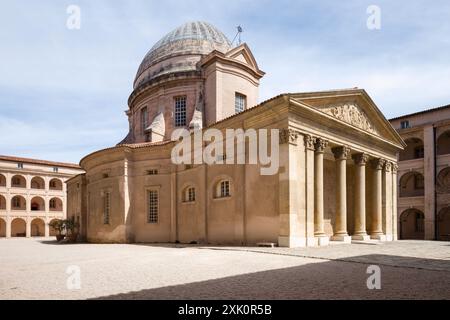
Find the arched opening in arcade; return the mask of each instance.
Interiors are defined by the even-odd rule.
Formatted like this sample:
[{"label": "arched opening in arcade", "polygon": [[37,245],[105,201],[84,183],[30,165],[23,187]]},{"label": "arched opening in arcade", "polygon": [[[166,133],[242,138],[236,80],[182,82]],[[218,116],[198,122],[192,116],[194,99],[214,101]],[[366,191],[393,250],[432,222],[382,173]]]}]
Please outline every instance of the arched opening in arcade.
[{"label": "arched opening in arcade", "polygon": [[34,237],[41,237],[45,236],[45,223],[42,219],[38,218],[35,218],[31,223],[31,236]]},{"label": "arched opening in arcade", "polygon": [[31,201],[31,211],[45,211],[45,200],[40,197],[33,197]]},{"label": "arched opening in arcade", "polygon": [[438,223],[437,227],[438,231],[437,239],[441,241],[450,241],[450,207],[446,207],[439,212],[438,217]]},{"label": "arched opening in arcade", "polygon": [[20,218],[15,218],[11,223],[11,236],[14,237],[25,237],[26,235],[26,222],[24,219]]},{"label": "arched opening in arcade", "polygon": [[403,212],[400,217],[400,239],[405,240],[407,239],[424,240],[424,213],[417,209],[411,208],[413,209],[408,209]]},{"label": "arched opening in arcade", "polygon": [[437,140],[437,154],[440,155],[450,154],[450,130],[448,130],[440,135]]},{"label": "arched opening in arcade", "polygon": [[405,174],[401,177],[400,182],[400,188],[399,192],[401,197],[417,197],[424,196],[424,176],[420,173],[413,171]]},{"label": "arched opening in arcade", "polygon": [[399,155],[399,161],[418,159],[424,158],[424,145],[422,140],[418,138],[410,138],[405,140],[407,146]]}]

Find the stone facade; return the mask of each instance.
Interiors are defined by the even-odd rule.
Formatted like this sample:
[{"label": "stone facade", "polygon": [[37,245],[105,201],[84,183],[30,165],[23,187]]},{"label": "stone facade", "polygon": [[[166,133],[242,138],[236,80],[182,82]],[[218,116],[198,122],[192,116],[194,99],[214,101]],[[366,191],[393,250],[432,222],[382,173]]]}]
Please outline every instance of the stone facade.
[{"label": "stone facade", "polygon": [[392,125],[397,129],[408,146],[399,154],[398,171],[398,188],[399,192],[398,205],[399,217],[398,226],[400,237],[404,239],[450,240],[450,171],[449,167],[450,163],[450,106],[445,106],[413,114],[402,116],[391,120]]},{"label": "stone facade", "polygon": [[9,238],[19,236],[29,237],[34,236],[48,236],[52,234],[48,224],[54,219],[65,219],[67,210],[66,201],[66,180],[83,172],[78,165],[14,157],[0,156],[0,237]]},{"label": "stone facade", "polygon": [[[257,105],[259,80],[264,75],[246,44],[230,49],[215,43],[217,37],[192,31],[195,25],[178,27],[179,32],[169,34],[152,49],[139,68],[134,90],[130,97],[128,115],[131,130],[126,138],[116,146],[90,154],[81,160],[80,165],[87,172],[68,181],[68,215],[80,219],[82,237],[90,242],[168,242],[249,245],[261,242],[270,242],[289,247],[327,245],[331,241],[344,241],[374,239],[391,241],[397,239],[396,170],[398,153],[406,145],[364,90],[354,89],[280,95]],[[182,127],[190,128],[192,137],[213,128],[223,133],[227,129],[277,129],[278,152],[279,168],[275,175],[261,175],[262,164],[174,164],[170,156],[178,141],[172,137],[177,121],[176,100],[184,96],[187,120]],[[195,69],[172,70],[174,61],[180,66],[190,61],[195,55]],[[158,74],[148,70],[166,63],[169,58],[168,73]],[[199,38],[196,49],[191,41],[184,52],[177,41]],[[201,146],[193,144],[189,151],[194,159]],[[231,157],[225,150],[220,156],[226,160],[237,160]],[[206,43],[217,49],[205,53]],[[152,61],[153,50],[159,58]],[[146,128],[157,128],[157,134]],[[243,106],[243,110],[236,110],[236,106]],[[231,142],[236,148],[237,140]]]}]

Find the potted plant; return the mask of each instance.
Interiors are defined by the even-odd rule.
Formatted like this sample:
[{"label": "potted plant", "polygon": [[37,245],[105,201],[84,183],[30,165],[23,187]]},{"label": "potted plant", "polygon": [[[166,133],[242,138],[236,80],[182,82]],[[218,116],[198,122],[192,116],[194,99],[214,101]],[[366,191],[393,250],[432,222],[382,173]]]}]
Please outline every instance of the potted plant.
[{"label": "potted plant", "polygon": [[65,236],[65,235],[61,233],[64,231],[65,227],[64,221],[57,219],[59,220],[54,220],[48,224],[48,225],[59,233],[56,235],[56,240],[59,242],[63,240]]},{"label": "potted plant", "polygon": [[78,235],[79,223],[76,222],[73,216],[71,218],[64,220],[64,225],[67,232],[67,236],[68,242],[69,242],[73,243],[77,241]]}]

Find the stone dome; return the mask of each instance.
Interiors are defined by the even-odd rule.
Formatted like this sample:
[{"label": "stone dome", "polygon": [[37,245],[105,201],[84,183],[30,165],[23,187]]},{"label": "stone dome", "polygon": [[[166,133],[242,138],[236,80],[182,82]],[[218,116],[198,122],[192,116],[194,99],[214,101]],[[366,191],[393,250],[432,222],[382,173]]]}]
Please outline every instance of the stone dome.
[{"label": "stone dome", "polygon": [[[156,43],[146,55],[139,67],[135,80],[134,86],[135,88],[144,83],[161,75],[169,73],[196,70],[196,63],[200,60],[201,56],[210,54],[214,49],[225,53],[231,49],[231,43],[227,37],[218,29],[209,23],[196,21],[197,22],[189,22],[182,25],[169,33]],[[185,55],[186,59],[171,59]]]}]

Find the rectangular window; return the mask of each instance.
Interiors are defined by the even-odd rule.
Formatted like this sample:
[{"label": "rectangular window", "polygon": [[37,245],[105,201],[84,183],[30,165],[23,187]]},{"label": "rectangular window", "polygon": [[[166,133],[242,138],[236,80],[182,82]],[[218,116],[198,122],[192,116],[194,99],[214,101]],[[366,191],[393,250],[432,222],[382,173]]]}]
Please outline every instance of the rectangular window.
[{"label": "rectangular window", "polygon": [[150,223],[158,223],[159,200],[159,198],[158,191],[154,190],[152,190],[148,192],[148,213],[147,222]]},{"label": "rectangular window", "polygon": [[53,167],[53,172],[58,172],[58,167]]},{"label": "rectangular window", "polygon": [[19,169],[23,169],[24,165],[23,167],[23,163],[18,163],[17,166]]},{"label": "rectangular window", "polygon": [[144,107],[141,111],[141,128],[142,132],[146,132],[145,131],[148,127],[148,111],[147,107]]},{"label": "rectangular window", "polygon": [[236,93],[235,96],[235,113],[239,113],[244,111],[246,108],[246,96],[238,93]]},{"label": "rectangular window", "polygon": [[103,218],[103,222],[105,225],[110,223],[110,206],[111,196],[110,192],[105,192],[104,197],[104,207]]},{"label": "rectangular window", "polygon": [[186,126],[186,96],[182,96],[184,97],[176,97],[175,100],[175,126],[177,127],[181,127]]},{"label": "rectangular window", "polygon": [[405,129],[410,128],[410,124],[408,120],[404,121],[402,121],[401,124],[401,129]]},{"label": "rectangular window", "polygon": [[220,187],[220,193],[221,197],[229,197],[230,195],[230,185],[229,181],[222,181]]},{"label": "rectangular window", "polygon": [[189,188],[188,191],[188,201],[190,202],[194,202],[195,200],[195,188]]}]

